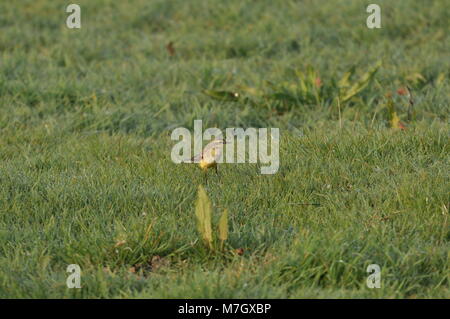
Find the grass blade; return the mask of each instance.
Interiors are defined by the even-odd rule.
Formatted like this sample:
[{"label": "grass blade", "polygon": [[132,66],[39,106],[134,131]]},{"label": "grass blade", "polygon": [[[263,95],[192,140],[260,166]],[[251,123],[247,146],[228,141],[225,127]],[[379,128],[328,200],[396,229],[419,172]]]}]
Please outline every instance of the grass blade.
[{"label": "grass blade", "polygon": [[197,224],[198,230],[204,241],[208,246],[211,250],[213,247],[213,241],[211,225],[211,203],[202,185],[200,185],[198,192],[198,198],[196,203],[196,207],[195,212],[196,210]]},{"label": "grass blade", "polygon": [[342,94],[341,103],[343,103],[349,100],[353,97],[358,94],[366,88],[375,75],[381,65],[381,62],[379,62],[362,76],[361,79],[354,84],[347,90]]},{"label": "grass blade", "polygon": [[223,242],[228,239],[228,211],[229,210],[225,209],[220,218],[219,223],[219,238],[221,241],[223,247]]}]

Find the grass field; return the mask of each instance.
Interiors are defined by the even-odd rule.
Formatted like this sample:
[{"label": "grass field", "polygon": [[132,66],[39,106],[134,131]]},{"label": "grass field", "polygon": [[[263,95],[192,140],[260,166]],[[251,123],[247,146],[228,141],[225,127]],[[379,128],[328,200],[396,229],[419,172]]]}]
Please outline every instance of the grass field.
[{"label": "grass field", "polygon": [[[450,179],[450,7],[447,0],[377,0],[382,9],[382,29],[367,29],[366,1],[353,0],[253,1],[80,0],[82,29],[66,28],[65,1],[27,0],[0,2],[0,298],[442,298],[450,298],[450,231],[449,227]],[[261,175],[256,164],[219,165],[220,176],[210,175],[206,186],[197,166],[174,164],[170,159],[172,129],[182,127],[192,128],[194,119],[202,119],[205,127],[280,127],[280,169],[275,175]],[[214,208],[214,224],[224,209],[229,211],[229,237],[223,250],[209,251],[198,237],[195,215],[197,186],[203,184]],[[365,88],[344,102],[339,81],[348,71],[354,84],[377,63],[382,63]],[[82,268],[81,289],[67,289],[67,265],[76,263]],[[216,100],[202,93],[204,89],[237,92],[246,97],[232,102]],[[381,266],[381,288],[369,289],[366,284],[368,264]],[[390,100],[406,130],[391,125]],[[415,100],[413,109],[400,89],[409,86]]]}]

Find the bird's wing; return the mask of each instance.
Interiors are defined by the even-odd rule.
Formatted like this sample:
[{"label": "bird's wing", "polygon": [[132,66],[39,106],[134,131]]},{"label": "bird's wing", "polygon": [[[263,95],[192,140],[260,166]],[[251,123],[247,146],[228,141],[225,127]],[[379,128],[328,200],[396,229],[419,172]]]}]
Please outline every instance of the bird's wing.
[{"label": "bird's wing", "polygon": [[190,159],[191,160],[186,162],[188,163],[196,163],[201,162],[199,161],[203,158],[203,154],[201,153],[198,154]]}]

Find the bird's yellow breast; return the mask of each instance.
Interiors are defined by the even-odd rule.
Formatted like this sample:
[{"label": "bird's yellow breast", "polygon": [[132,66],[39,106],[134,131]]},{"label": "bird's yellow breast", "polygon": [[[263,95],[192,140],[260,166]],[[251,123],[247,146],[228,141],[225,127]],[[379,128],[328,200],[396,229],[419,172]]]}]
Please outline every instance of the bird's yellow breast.
[{"label": "bird's yellow breast", "polygon": [[215,166],[218,164],[215,161],[211,162],[206,162],[208,161],[201,160],[199,163],[200,168],[204,170],[208,170],[207,169]]},{"label": "bird's yellow breast", "polygon": [[205,154],[203,154],[203,157],[199,163],[200,168],[204,170],[206,170],[209,168],[214,167],[217,165],[215,157],[216,151],[214,148]]}]

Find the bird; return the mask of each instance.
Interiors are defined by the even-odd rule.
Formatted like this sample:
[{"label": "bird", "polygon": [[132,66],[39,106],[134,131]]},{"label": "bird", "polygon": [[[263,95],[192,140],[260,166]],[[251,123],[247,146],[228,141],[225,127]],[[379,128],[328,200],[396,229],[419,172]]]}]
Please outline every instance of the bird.
[{"label": "bird", "polygon": [[220,159],[223,148],[223,144],[227,144],[225,139],[215,139],[206,145],[202,152],[198,154],[191,159],[191,162],[198,163],[200,168],[205,174],[205,180],[206,178],[206,174],[208,170],[213,168],[218,175],[217,161]]}]

